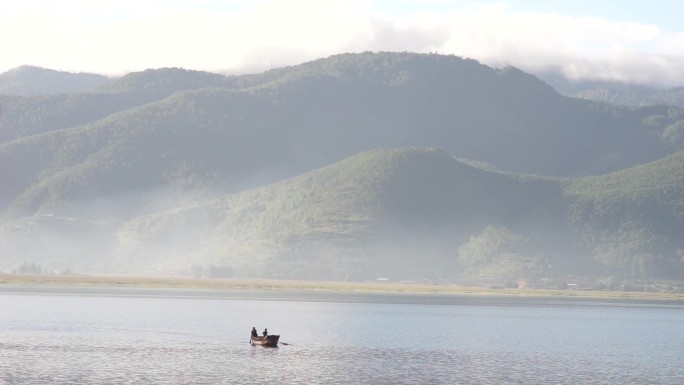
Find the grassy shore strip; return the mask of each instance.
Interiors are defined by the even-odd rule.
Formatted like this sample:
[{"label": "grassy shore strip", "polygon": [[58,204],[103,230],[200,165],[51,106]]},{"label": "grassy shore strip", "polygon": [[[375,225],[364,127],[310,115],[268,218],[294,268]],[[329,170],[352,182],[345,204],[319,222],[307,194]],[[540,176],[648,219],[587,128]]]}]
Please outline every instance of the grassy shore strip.
[{"label": "grassy shore strip", "polygon": [[548,289],[496,289],[485,287],[475,287],[393,283],[381,282],[377,283],[281,280],[209,279],[204,278],[140,276],[116,275],[14,275],[0,274],[0,285],[58,285],[92,287],[130,287],[153,288],[168,288],[233,290],[238,289],[265,290],[318,290],[355,292],[420,293],[466,295],[485,295],[539,297],[610,298],[666,301],[684,301],[684,294],[674,293],[617,291],[556,290]]}]

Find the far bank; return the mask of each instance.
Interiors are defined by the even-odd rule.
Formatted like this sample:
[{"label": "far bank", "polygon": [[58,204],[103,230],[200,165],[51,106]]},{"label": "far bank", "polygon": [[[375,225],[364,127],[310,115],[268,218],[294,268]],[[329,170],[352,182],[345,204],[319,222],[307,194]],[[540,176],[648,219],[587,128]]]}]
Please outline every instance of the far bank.
[{"label": "far bank", "polygon": [[45,289],[52,287],[131,288],[172,289],[270,291],[311,291],[387,293],[403,293],[426,294],[513,297],[621,299],[684,302],[684,293],[635,291],[583,290],[570,288],[566,289],[504,288],[496,287],[444,285],[436,285],[417,283],[365,282],[300,281],[288,280],[273,280],[219,279],[161,276],[99,275],[22,275],[0,274],[0,286],[17,288],[26,287],[41,287]]}]

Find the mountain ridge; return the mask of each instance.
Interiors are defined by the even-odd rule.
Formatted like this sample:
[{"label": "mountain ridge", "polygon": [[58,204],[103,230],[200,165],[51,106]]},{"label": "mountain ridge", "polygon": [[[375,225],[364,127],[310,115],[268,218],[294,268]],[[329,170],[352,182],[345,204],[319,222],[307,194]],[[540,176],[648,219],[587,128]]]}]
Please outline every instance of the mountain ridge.
[{"label": "mountain ridge", "polygon": [[[42,96],[2,96],[3,112],[0,116],[0,175],[5,186],[0,191],[0,248],[15,256],[42,254],[21,239],[28,233],[47,237],[62,224],[68,230],[55,239],[74,237],[63,250],[74,250],[79,233],[95,227],[109,248],[97,262],[84,255],[78,268],[113,271],[115,258],[145,269],[164,264],[149,246],[143,254],[134,252],[152,226],[148,214],[175,223],[166,213],[192,205],[198,225],[190,230],[179,222],[176,238],[183,239],[200,230],[224,233],[208,240],[202,234],[164,254],[179,271],[195,263],[225,265],[227,271],[244,276],[294,276],[298,271],[310,278],[319,275],[337,279],[366,278],[394,262],[402,272],[419,271],[434,278],[440,270],[456,274],[493,274],[500,277],[512,268],[545,275],[553,265],[566,274],[598,266],[607,274],[664,276],[677,269],[677,240],[666,228],[679,229],[677,202],[672,215],[657,214],[677,198],[658,189],[648,192],[643,185],[625,183],[643,194],[664,196],[659,204],[635,206],[646,220],[635,221],[623,198],[612,199],[604,174],[622,170],[640,180],[634,167],[661,159],[670,166],[684,143],[679,141],[684,114],[680,108],[661,106],[632,109],[565,97],[534,76],[511,67],[496,69],[453,56],[400,53],[368,53],[339,55],[255,75],[225,76],[176,68],[144,71],[114,80],[93,92]],[[387,174],[360,167],[360,175],[378,182],[385,175],[394,175],[387,185],[371,185],[346,171],[346,178],[329,177],[341,186],[325,188],[329,195],[348,204],[326,214],[315,227],[288,239],[288,231],[307,228],[321,210],[293,191],[277,190],[301,207],[296,215],[262,197],[273,191],[261,187],[297,178],[293,183],[306,191],[301,176],[343,161],[360,162],[366,156]],[[240,214],[255,221],[251,233],[243,233],[236,218],[226,222],[201,205],[221,197],[250,209]],[[640,233],[652,237],[639,248],[619,250],[619,239],[641,239]],[[387,149],[402,171],[398,173],[378,159],[377,149]],[[453,160],[461,157],[507,171],[492,173]],[[509,245],[512,249],[489,249],[481,259],[474,253],[481,243]],[[241,200],[248,196],[264,205],[275,205],[268,216]],[[283,269],[270,271],[264,266],[275,257]],[[618,210],[590,214],[597,203]],[[240,255],[228,257],[225,245],[235,245]],[[381,201],[374,202],[368,191],[383,192]],[[589,194],[586,185],[605,192],[605,196]],[[214,202],[216,210],[230,216],[231,211]],[[408,256],[431,255],[432,263]],[[353,191],[375,203],[359,202]],[[369,186],[361,192],[351,188],[355,185]],[[313,186],[328,186],[321,178]],[[164,241],[154,246],[166,251]],[[353,233],[334,231],[342,227]]]},{"label": "mountain ridge", "polygon": [[75,73],[63,71],[59,71],[30,65],[22,65],[0,74],[0,94],[25,95],[86,92],[90,91],[107,82],[109,78],[103,75],[88,73]]}]

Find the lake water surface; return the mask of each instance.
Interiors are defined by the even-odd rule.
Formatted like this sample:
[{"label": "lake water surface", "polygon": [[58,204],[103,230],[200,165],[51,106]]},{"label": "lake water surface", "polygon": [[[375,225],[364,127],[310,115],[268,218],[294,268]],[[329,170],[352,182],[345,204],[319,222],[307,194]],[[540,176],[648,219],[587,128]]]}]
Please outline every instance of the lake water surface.
[{"label": "lake water surface", "polygon": [[[684,384],[684,303],[564,299],[542,299],[444,295],[347,293],[302,291],[188,290],[0,286],[0,384],[449,384]],[[252,347],[248,342],[251,327],[282,335],[279,348]]]}]

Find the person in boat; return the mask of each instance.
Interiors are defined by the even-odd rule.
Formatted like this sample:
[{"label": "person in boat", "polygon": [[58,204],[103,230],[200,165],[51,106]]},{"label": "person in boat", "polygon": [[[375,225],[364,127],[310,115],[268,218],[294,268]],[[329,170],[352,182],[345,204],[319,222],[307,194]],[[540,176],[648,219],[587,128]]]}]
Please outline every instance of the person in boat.
[{"label": "person in boat", "polygon": [[264,338],[267,336],[268,332],[267,333],[267,328],[265,328],[262,334]]},{"label": "person in boat", "polygon": [[258,333],[255,327],[253,327],[251,332],[251,336],[253,337],[257,337],[258,335]]}]

